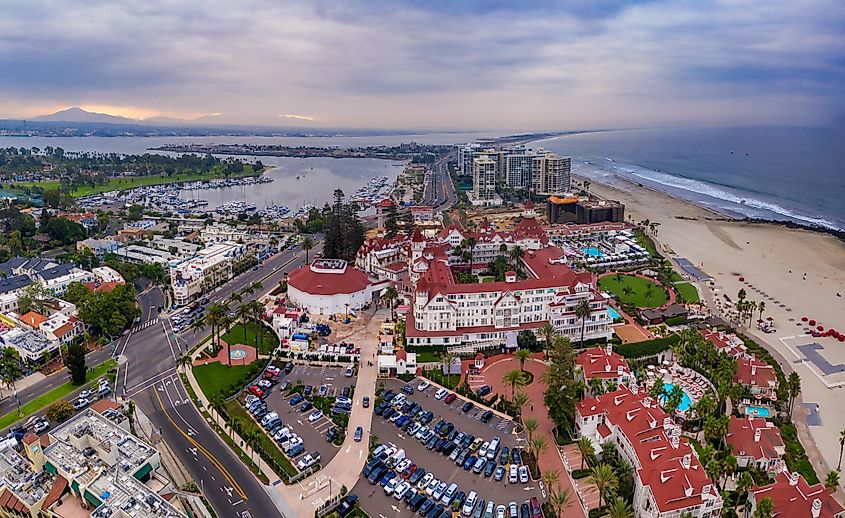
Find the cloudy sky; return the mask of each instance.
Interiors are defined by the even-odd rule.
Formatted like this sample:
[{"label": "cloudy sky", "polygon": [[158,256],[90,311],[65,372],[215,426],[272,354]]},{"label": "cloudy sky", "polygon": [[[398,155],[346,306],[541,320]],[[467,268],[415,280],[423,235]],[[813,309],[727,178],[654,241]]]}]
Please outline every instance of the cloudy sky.
[{"label": "cloudy sky", "polygon": [[845,2],[838,0],[615,1],[611,0],[515,1],[375,0],[294,2],[278,0],[198,1],[130,0],[2,0],[0,10],[0,117],[29,117],[73,106],[135,118],[158,116],[192,118],[215,114],[218,121],[270,125],[314,125],[336,127],[510,129],[565,129],[682,124],[831,124],[845,115]]}]

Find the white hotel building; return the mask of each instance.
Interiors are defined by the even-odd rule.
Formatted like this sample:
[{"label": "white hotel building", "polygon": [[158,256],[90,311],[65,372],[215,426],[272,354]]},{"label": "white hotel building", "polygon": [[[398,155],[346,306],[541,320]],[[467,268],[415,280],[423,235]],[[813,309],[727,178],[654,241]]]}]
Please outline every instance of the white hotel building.
[{"label": "white hotel building", "polygon": [[449,252],[465,234],[449,228],[438,238],[426,240],[418,232],[412,237],[410,258],[409,277],[413,303],[407,317],[406,330],[407,343],[414,345],[450,345],[471,344],[479,347],[504,344],[517,333],[524,330],[536,332],[549,321],[558,333],[574,341],[580,339],[582,321],[575,316],[575,308],[581,300],[589,300],[591,312],[586,320],[584,339],[609,338],[612,334],[611,320],[607,311],[607,301],[598,289],[596,276],[590,272],[577,273],[568,266],[566,256],[560,248],[544,246],[547,241],[541,228],[536,223],[532,209],[528,207],[516,229],[511,232],[483,231],[475,236],[478,242],[492,241],[497,251],[503,243],[508,249],[520,244],[524,253],[522,261],[526,278],[520,279],[515,272],[508,272],[504,281],[469,284],[457,283],[452,271],[456,258]]}]

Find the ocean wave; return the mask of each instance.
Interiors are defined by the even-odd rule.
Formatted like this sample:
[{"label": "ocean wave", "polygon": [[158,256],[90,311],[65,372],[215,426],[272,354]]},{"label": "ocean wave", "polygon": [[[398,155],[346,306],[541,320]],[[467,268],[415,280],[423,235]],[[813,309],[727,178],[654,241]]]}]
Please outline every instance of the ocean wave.
[{"label": "ocean wave", "polygon": [[840,231],[845,230],[834,222],[827,219],[800,214],[778,204],[761,200],[756,198],[738,195],[719,188],[705,182],[673,175],[668,173],[643,168],[628,166],[617,166],[612,169],[620,173],[636,176],[642,179],[670,187],[683,190],[736,204],[740,207],[724,207],[732,210],[739,211],[749,216],[755,216],[742,211],[742,207],[748,207],[773,213],[791,219]]}]

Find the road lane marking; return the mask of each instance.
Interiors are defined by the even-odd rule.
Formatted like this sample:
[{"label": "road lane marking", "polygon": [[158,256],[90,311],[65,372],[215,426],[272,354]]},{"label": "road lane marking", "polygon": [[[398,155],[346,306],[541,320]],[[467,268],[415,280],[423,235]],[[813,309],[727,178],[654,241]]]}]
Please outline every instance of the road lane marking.
[{"label": "road lane marking", "polygon": [[[249,500],[249,498],[228,470],[209,452],[198,442],[179,427],[173,420],[165,407],[161,398],[157,390],[155,393],[159,404],[166,418],[170,423],[180,434],[200,451],[218,470],[231,484],[240,497],[245,500]],[[202,469],[207,470],[204,465]]]},{"label": "road lane marking", "polygon": [[156,374],[145,380],[140,382],[127,390],[127,393],[132,397],[145,390],[153,386],[164,379],[163,377],[172,376],[176,370],[176,366]]}]

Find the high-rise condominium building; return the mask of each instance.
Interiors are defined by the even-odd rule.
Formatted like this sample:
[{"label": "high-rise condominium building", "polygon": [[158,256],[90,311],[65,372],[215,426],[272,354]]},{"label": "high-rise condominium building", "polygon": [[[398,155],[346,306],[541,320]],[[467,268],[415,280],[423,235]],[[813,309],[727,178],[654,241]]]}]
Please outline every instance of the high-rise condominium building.
[{"label": "high-rise condominium building", "polygon": [[488,156],[482,155],[473,159],[473,179],[472,202],[477,205],[493,205],[498,198],[496,193],[497,163]]},{"label": "high-rise condominium building", "polygon": [[510,187],[517,189],[527,189],[531,187],[532,160],[532,156],[524,146],[517,146],[513,148],[505,150],[502,162],[504,163],[503,170],[504,182]]},{"label": "high-rise condominium building", "polygon": [[562,194],[568,192],[570,188],[571,176],[571,158],[559,155],[539,149],[531,158],[531,185],[535,194],[542,195],[551,195]]}]

